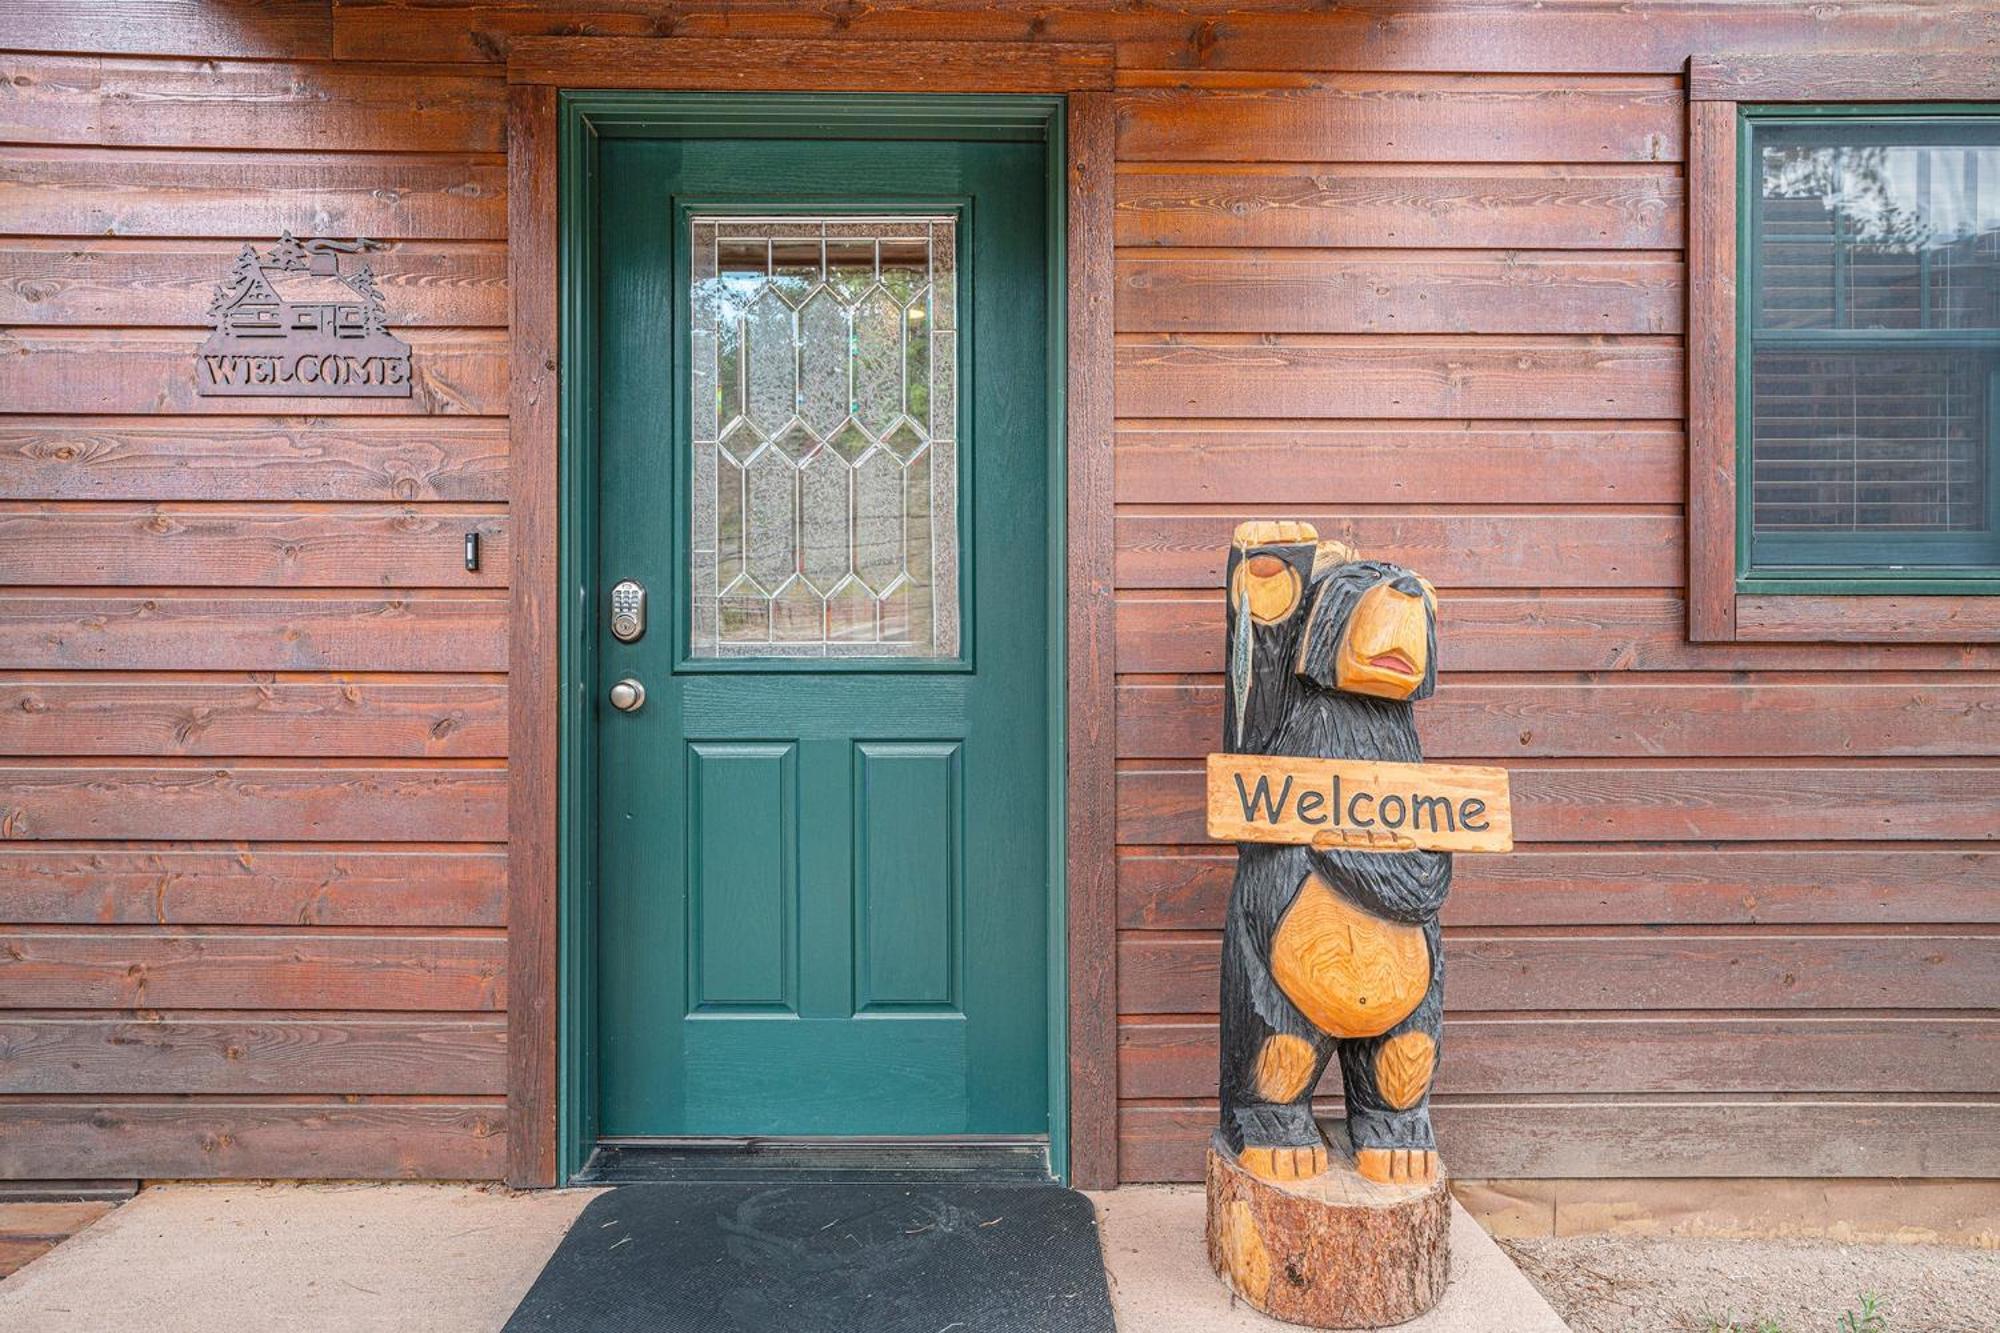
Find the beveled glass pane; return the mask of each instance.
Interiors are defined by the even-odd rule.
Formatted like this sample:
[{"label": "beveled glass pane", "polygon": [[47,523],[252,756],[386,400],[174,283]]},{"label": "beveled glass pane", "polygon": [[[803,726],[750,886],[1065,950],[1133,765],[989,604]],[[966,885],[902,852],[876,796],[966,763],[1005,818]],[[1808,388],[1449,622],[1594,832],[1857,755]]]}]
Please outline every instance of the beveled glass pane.
[{"label": "beveled glass pane", "polygon": [[956,438],[956,225],[953,217],[849,217],[813,218],[697,217],[691,221],[690,390],[696,401],[695,475],[701,482],[693,530],[692,650],[696,656],[954,657],[959,648],[956,464],[949,440]]}]

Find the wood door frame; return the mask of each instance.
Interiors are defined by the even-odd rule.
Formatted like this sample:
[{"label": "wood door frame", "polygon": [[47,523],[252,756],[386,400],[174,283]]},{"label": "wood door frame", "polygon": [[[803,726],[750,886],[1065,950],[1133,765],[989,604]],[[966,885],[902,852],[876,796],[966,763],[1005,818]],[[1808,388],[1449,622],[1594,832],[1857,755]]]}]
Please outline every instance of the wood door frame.
[{"label": "wood door frame", "polygon": [[1051,687],[1062,782],[1052,796],[1061,919],[1051,921],[1052,1047],[1051,1162],[1079,1187],[1107,1187],[1116,1181],[1115,835],[1112,313],[1115,118],[1110,45],[1060,43],[738,40],[671,38],[523,38],[510,49],[508,118],[510,369],[510,513],[513,541],[509,603],[508,1182],[523,1187],[559,1185],[577,1160],[561,1104],[568,1021],[562,986],[577,931],[563,931],[565,769],[561,729],[573,701],[563,673],[561,329],[562,325],[558,89],[676,92],[1039,93],[1064,97],[1050,150],[1062,153],[1064,253],[1050,257],[1062,279],[1063,346],[1052,349],[1051,397],[1061,405],[1060,494],[1051,496],[1052,527],[1064,541],[1056,599],[1066,609],[1051,629],[1062,671]]}]

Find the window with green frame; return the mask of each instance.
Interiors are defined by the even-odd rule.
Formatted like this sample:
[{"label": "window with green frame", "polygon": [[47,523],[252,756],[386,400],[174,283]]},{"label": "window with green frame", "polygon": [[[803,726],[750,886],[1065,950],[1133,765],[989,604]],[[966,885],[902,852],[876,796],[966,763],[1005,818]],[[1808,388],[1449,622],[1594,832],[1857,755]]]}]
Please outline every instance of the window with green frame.
[{"label": "window with green frame", "polygon": [[2000,575],[2000,108],[1818,106],[1744,107],[1741,124],[1738,422],[1738,574],[1745,584],[1836,581],[1862,592],[1918,577],[1943,584],[1989,582]]}]

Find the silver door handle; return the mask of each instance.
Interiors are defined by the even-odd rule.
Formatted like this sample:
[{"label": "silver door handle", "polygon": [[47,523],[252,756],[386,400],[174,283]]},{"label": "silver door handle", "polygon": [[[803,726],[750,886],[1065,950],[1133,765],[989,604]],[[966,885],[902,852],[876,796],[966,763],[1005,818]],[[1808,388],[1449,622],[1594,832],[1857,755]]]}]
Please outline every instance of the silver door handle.
[{"label": "silver door handle", "polygon": [[630,713],[638,711],[644,705],[646,692],[642,683],[633,678],[627,677],[616,682],[609,691],[609,698],[612,706],[622,712]]}]

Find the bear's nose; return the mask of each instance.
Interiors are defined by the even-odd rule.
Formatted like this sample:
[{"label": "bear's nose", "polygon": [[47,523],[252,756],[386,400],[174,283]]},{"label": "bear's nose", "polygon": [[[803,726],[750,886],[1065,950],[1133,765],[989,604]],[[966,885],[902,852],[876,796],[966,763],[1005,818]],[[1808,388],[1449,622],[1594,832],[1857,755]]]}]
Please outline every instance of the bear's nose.
[{"label": "bear's nose", "polygon": [[1421,597],[1423,593],[1422,585],[1415,575],[1405,574],[1396,579],[1390,586],[1396,591],[1410,597]]}]

